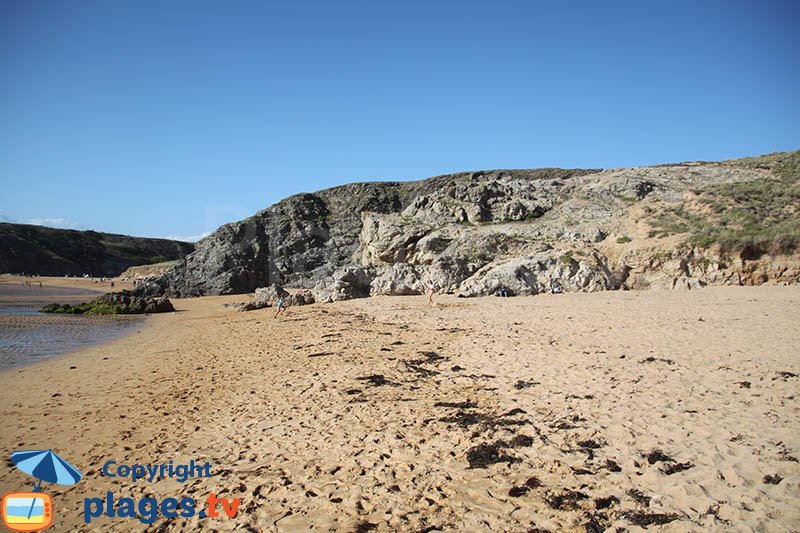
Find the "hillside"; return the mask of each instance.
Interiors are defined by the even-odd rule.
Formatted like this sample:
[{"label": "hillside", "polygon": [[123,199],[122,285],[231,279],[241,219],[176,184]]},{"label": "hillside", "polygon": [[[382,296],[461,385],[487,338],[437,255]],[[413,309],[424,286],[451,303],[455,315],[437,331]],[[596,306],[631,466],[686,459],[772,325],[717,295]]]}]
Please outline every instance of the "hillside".
[{"label": "hillside", "polygon": [[555,289],[568,291],[643,288],[688,288],[711,284],[796,283],[800,277],[797,256],[800,233],[797,210],[800,203],[800,151],[722,162],[696,162],[622,169],[594,170],[578,169],[496,170],[451,174],[414,182],[359,183],[291,196],[245,220],[224,226],[198,243],[196,251],[143,290],[147,292],[186,296],[253,292],[255,288],[275,284],[312,289],[315,300],[330,300],[378,294],[420,294],[428,283],[467,296],[490,294],[505,286],[514,294],[534,294]]},{"label": "hillside", "polygon": [[0,272],[7,273],[55,276],[88,274],[92,276],[117,276],[131,266],[156,263],[185,257],[194,250],[194,244],[163,239],[143,238],[97,232],[60,229],[31,225],[0,223]]}]

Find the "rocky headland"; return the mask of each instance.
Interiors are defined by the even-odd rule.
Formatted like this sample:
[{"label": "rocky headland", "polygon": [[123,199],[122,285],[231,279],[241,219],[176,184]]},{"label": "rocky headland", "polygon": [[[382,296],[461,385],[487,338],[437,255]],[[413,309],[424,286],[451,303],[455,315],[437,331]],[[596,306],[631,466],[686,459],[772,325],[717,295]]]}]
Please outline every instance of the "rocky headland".
[{"label": "rocky headland", "polygon": [[791,284],[800,281],[800,259],[796,250],[800,239],[800,151],[722,162],[694,162],[634,168],[598,170],[582,169],[491,170],[443,175],[420,181],[357,183],[291,196],[245,220],[223,226],[197,244],[195,251],[166,272],[136,289],[141,294],[179,297],[247,293],[270,286],[304,289],[303,301],[325,302],[377,295],[422,294],[428,286],[467,297],[492,294],[504,287],[512,296],[556,292],[659,288],[688,289],[711,285]]},{"label": "rocky headland", "polygon": [[21,274],[43,276],[81,276],[85,274],[96,277],[116,277],[130,267],[181,259],[194,250],[193,243],[164,239],[138,237],[89,231],[82,231],[23,224],[0,223],[0,273]]}]

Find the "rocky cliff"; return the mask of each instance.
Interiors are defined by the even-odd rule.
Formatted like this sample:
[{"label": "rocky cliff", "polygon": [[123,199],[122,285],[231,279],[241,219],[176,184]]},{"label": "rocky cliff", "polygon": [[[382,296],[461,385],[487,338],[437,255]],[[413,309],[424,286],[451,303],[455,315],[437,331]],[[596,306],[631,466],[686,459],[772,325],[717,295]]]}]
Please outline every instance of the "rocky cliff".
[{"label": "rocky cliff", "polygon": [[361,183],[292,196],[240,222],[228,224],[197,244],[196,251],[141,291],[180,296],[244,293],[273,284],[312,289],[317,302],[380,294],[421,294],[429,284],[467,296],[491,294],[505,286],[512,294],[534,294],[545,291],[586,291],[626,288],[690,288],[710,284],[797,283],[800,279],[797,245],[800,241],[800,151],[725,162],[700,162],[611,170],[499,170],[451,174],[414,182]]}]

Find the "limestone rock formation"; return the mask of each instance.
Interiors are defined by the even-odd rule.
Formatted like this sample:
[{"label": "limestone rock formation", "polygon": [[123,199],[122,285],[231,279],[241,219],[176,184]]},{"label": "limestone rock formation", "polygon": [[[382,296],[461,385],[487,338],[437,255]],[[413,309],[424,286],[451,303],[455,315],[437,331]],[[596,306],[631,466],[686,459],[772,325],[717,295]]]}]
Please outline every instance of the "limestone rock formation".
[{"label": "limestone rock formation", "polygon": [[373,272],[354,266],[348,266],[337,271],[332,275],[330,280],[322,281],[316,285],[312,291],[313,296],[316,302],[326,303],[349,299],[366,297],[370,295],[370,287],[374,276]]},{"label": "limestone rock formation", "polygon": [[528,295],[555,291],[596,291],[610,288],[610,281],[607,275],[596,265],[564,255],[559,256],[551,251],[545,251],[532,256],[520,257],[487,265],[462,283],[460,294],[467,297],[493,294],[505,287],[515,295]]}]

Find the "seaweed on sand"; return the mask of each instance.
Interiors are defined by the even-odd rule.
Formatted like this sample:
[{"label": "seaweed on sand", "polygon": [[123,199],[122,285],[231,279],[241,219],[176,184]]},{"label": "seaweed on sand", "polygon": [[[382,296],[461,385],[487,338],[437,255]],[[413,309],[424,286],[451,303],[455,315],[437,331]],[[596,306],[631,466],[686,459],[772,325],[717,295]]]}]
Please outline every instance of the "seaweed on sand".
[{"label": "seaweed on sand", "polygon": [[507,445],[503,440],[488,444],[480,444],[470,448],[467,452],[467,460],[471,469],[480,468],[485,468],[491,464],[502,463],[512,464],[520,461],[519,459],[508,455],[505,452]]},{"label": "seaweed on sand", "polygon": [[685,462],[679,463],[671,464],[665,467],[661,471],[667,475],[671,475],[682,471],[687,470],[695,466],[692,462]]},{"label": "seaweed on sand", "polygon": [[650,513],[643,511],[631,511],[620,516],[626,519],[633,524],[642,527],[646,527],[650,525],[664,525],[678,519],[677,515],[673,513]]},{"label": "seaweed on sand", "polygon": [[562,510],[573,510],[579,507],[578,501],[588,499],[588,496],[582,492],[566,489],[562,492],[548,494],[545,498],[546,503],[553,509]]},{"label": "seaweed on sand", "polygon": [[428,377],[437,375],[441,372],[427,368],[423,365],[433,364],[439,361],[447,360],[447,358],[442,356],[435,352],[429,351],[421,351],[417,353],[425,357],[421,358],[413,359],[404,362],[408,369],[416,373],[421,377]]},{"label": "seaweed on sand", "polygon": [[652,465],[658,462],[675,462],[675,460],[660,450],[656,449],[651,451],[644,456],[647,460],[650,465]]},{"label": "seaweed on sand", "polygon": [[478,407],[478,404],[468,400],[461,402],[435,402],[434,407],[454,408],[461,409],[469,409]]},{"label": "seaweed on sand", "polygon": [[394,385],[396,384],[386,379],[384,375],[378,374],[374,374],[372,375],[364,376],[356,378],[357,380],[369,382],[368,383],[373,386]]},{"label": "seaweed on sand", "polygon": [[530,491],[530,490],[541,486],[540,480],[536,476],[531,476],[523,485],[513,486],[509,490],[508,495],[511,497],[519,497],[525,494]]},{"label": "seaweed on sand", "polygon": [[635,488],[631,488],[626,493],[632,498],[639,504],[645,507],[649,507],[651,498],[647,496],[641,491]]}]

